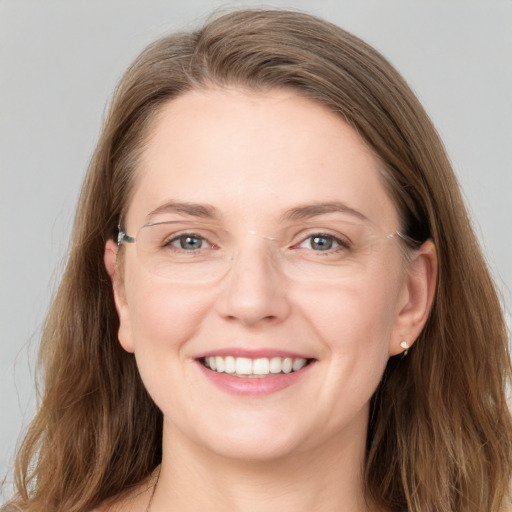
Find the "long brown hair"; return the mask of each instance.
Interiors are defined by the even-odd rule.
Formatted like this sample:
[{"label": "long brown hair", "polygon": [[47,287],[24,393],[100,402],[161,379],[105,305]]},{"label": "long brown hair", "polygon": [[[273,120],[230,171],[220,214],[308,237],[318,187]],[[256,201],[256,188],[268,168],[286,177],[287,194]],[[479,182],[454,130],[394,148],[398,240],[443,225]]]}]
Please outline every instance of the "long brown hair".
[{"label": "long brown hair", "polygon": [[359,39],[333,25],[306,14],[276,10],[240,10],[210,20],[198,31],[170,35],[149,46],[128,70],[117,89],[79,200],[69,261],[43,332],[40,360],[44,380],[39,411],[26,436],[17,459],[16,482],[18,493],[10,504],[15,510],[85,512],[146,478],[161,460],[162,416],[143,388],[133,356],[123,351],[117,340],[118,323],[109,278],[103,263],[105,242],[114,236],[117,223],[129,201],[138,159],[156,114],[164,103],[189,90],[214,86],[237,86],[254,90],[289,87],[335,111],[359,133],[380,160],[383,179],[401,216],[406,235],[419,242],[432,239],[437,249],[439,268],[436,297],[427,325],[406,358],[391,357],[381,383],[372,400],[365,466],[366,493],[372,500],[394,511],[429,512],[497,512],[505,501],[512,472],[512,422],[505,389],[511,378],[508,336],[497,294],[471,227],[458,186],[442,144],[428,116],[402,78],[380,54]]}]

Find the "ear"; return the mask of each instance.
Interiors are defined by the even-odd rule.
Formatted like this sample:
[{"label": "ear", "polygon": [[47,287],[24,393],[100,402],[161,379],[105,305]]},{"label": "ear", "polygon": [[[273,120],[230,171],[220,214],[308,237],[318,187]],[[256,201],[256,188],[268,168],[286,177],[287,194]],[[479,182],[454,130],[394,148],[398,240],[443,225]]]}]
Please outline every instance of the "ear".
[{"label": "ear", "polygon": [[118,338],[123,348],[128,352],[133,353],[134,351],[132,331],[130,323],[130,318],[128,305],[126,300],[124,280],[118,265],[118,254],[119,248],[112,239],[106,242],[104,257],[104,263],[112,282],[113,292],[115,304],[119,319],[120,326],[119,327]]},{"label": "ear", "polygon": [[435,293],[437,274],[437,258],[435,246],[432,241],[428,240],[417,250],[413,252],[412,259],[407,265],[407,272],[400,298],[399,311],[393,330],[390,346],[390,356],[398,354],[412,346],[424,327],[429,315]]}]

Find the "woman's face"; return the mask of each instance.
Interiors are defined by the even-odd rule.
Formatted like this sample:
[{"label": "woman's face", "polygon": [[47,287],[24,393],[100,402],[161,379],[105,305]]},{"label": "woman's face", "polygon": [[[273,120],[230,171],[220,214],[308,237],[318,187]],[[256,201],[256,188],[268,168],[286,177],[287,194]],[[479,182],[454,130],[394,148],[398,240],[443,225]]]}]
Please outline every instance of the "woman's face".
[{"label": "woman's face", "polygon": [[[164,436],[177,435],[191,443],[229,457],[271,459],[339,442],[364,444],[370,398],[377,387],[389,356],[401,351],[399,344],[408,334],[405,315],[410,299],[407,270],[396,233],[400,226],[396,210],[380,180],[377,161],[352,128],[324,107],[287,90],[256,93],[229,88],[187,93],[164,106],[154,124],[152,135],[142,157],[133,196],[122,228],[138,242],[123,244],[122,272],[111,270],[121,325],[119,335],[123,348],[134,353],[146,388],[164,415]],[[117,248],[107,245],[106,266]]]}]

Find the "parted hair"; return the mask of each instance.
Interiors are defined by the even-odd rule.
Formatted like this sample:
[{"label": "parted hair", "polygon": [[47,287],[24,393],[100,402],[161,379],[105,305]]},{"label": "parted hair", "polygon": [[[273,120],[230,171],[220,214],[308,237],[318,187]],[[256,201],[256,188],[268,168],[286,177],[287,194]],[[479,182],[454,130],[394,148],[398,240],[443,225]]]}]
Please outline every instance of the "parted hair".
[{"label": "parted hair", "polygon": [[16,493],[5,509],[22,511],[87,512],[147,478],[161,461],[162,415],[143,387],[133,355],[123,351],[116,337],[119,325],[110,280],[103,262],[104,250],[130,200],[139,158],[145,147],[154,119],[164,104],[188,91],[216,87],[240,87],[254,92],[286,87],[331,109],[356,130],[378,159],[383,181],[399,213],[404,233],[420,243],[430,238],[435,244],[439,267],[435,298],[427,324],[407,357],[393,356],[372,399],[364,469],[365,491],[369,499],[394,512],[498,512],[505,506],[512,472],[512,421],[506,393],[511,377],[508,335],[500,301],[468,218],[461,193],[441,140],[424,109],[400,75],[375,49],[335,25],[301,12],[252,8],[216,15],[195,31],[170,34],[147,47],[126,72],[116,90],[80,196],[67,265],[44,327],[40,352],[40,400],[38,411],[20,447],[15,468]]}]

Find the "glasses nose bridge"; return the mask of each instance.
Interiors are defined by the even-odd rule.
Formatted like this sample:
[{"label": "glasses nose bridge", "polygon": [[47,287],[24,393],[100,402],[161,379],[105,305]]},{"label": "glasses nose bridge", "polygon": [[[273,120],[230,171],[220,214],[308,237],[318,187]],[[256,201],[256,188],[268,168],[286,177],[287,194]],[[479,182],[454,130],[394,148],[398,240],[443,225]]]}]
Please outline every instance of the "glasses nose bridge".
[{"label": "glasses nose bridge", "polygon": [[280,270],[280,264],[279,249],[276,238],[260,234],[254,230],[250,230],[238,239],[231,249],[228,256],[230,269],[237,268],[244,270],[253,272],[259,268],[267,270]]},{"label": "glasses nose bridge", "polygon": [[283,280],[284,274],[281,270],[278,262],[279,258],[279,247],[275,241],[262,237],[256,237],[249,234],[238,239],[234,246],[234,251],[229,259],[231,265],[228,270],[223,276],[216,304],[217,311],[224,317],[237,320],[247,325],[253,325],[263,321],[271,321],[275,322],[284,320],[290,312],[290,305],[288,295],[288,286]]}]

